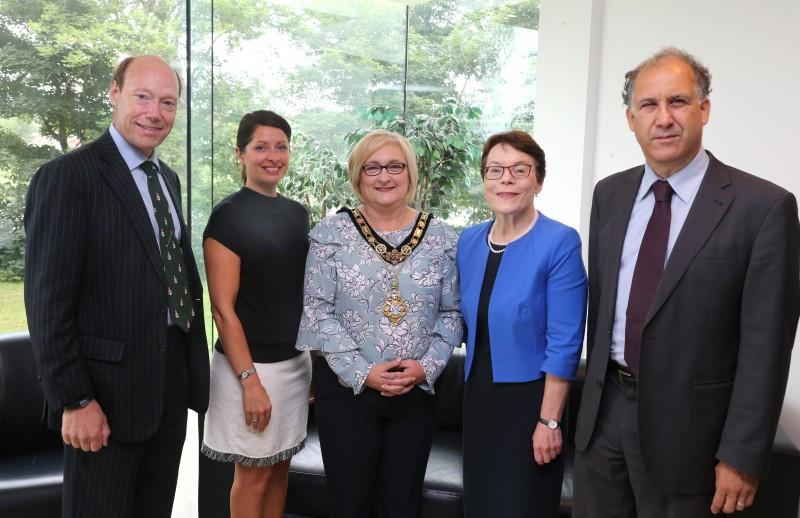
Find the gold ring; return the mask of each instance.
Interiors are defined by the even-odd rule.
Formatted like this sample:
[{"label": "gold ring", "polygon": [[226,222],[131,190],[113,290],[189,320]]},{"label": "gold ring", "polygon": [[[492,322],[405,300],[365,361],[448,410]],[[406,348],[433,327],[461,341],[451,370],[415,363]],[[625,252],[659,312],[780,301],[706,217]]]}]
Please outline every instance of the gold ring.
[{"label": "gold ring", "polygon": [[737,505],[740,506],[745,506],[746,504],[746,503],[741,501],[737,501]]}]

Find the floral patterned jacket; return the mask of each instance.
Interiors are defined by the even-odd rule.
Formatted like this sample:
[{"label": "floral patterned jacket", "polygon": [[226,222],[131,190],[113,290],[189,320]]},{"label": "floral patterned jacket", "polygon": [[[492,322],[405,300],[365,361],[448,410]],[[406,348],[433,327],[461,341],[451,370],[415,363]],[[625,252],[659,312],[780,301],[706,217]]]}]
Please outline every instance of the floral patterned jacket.
[{"label": "floral patterned jacket", "polygon": [[[343,385],[351,387],[356,395],[365,388],[364,383],[373,365],[400,358],[418,360],[425,371],[426,380],[418,386],[428,393],[434,393],[433,384],[445,367],[454,347],[460,346],[462,338],[462,321],[459,306],[458,278],[455,259],[457,235],[439,219],[432,219],[423,239],[406,260],[394,266],[384,261],[363,238],[348,214],[343,212],[325,218],[310,233],[311,244],[307,260],[304,288],[304,308],[299,330],[297,350],[320,351]],[[392,273],[396,274],[400,293],[408,308],[407,313],[396,326],[383,314],[383,304],[389,291]],[[404,240],[414,226],[396,231],[377,233],[389,244],[396,245]]]}]

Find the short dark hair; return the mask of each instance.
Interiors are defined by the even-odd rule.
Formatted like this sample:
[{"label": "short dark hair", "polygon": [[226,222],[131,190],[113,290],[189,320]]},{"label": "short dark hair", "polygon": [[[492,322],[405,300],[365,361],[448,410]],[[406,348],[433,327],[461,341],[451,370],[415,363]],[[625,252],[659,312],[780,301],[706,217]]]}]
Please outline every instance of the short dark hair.
[{"label": "short dark hair", "polygon": [[[287,140],[291,141],[291,136],[292,132],[290,124],[281,116],[274,112],[269,110],[257,110],[244,115],[240,121],[236,138],[236,146],[242,153],[252,139],[256,129],[261,126],[273,127],[281,130],[287,135]],[[241,173],[242,183],[246,184],[246,173],[243,166]]]},{"label": "short dark hair", "polygon": [[696,93],[699,101],[702,102],[707,99],[711,91],[711,75],[708,68],[703,65],[700,61],[690,54],[682,50],[675,47],[667,47],[647,59],[641,63],[634,69],[626,73],[624,87],[622,93],[623,102],[629,109],[633,110],[633,87],[638,74],[644,69],[664,61],[673,59],[681,61],[688,65],[693,70]]},{"label": "short dark hair", "polygon": [[[116,83],[117,87],[121,90],[124,83],[125,74],[129,65],[136,59],[144,56],[131,56],[122,60],[117,66],[112,75],[112,84]],[[182,90],[182,80],[179,72],[175,67],[171,66],[175,74],[178,81],[178,96],[180,97]]]},{"label": "short dark hair", "polygon": [[484,145],[481,160],[481,175],[483,179],[488,153],[497,145],[507,145],[532,157],[536,163],[535,167],[537,180],[541,184],[545,178],[546,170],[545,154],[543,150],[535,140],[527,132],[516,130],[495,134],[489,137]]}]

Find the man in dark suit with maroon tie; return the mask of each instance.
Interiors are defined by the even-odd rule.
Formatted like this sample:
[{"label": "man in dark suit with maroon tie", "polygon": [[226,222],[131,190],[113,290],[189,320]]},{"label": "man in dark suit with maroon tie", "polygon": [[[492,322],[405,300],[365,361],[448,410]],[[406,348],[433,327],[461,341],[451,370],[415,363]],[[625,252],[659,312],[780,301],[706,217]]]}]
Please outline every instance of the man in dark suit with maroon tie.
[{"label": "man in dark suit with maroon tie", "polygon": [[575,518],[691,518],[741,511],[753,504],[760,478],[766,476],[771,448],[782,406],[800,308],[800,227],[795,196],[772,183],[723,164],[702,147],[702,131],[710,116],[710,73],[690,54],[671,47],[651,57],[627,74],[623,95],[628,121],[647,163],[601,180],[594,190],[589,243],[588,370],[576,426]]},{"label": "man in dark suit with maroon tie", "polygon": [[178,175],[157,158],[156,149],[172,130],[181,89],[180,78],[174,69],[157,56],[126,58],[115,71],[108,97],[114,107],[113,123],[100,138],[42,166],[29,186],[25,216],[26,237],[25,302],[31,339],[45,394],[49,427],[60,430],[65,444],[63,517],[170,517],[186,430],[187,407],[203,413],[208,403],[209,367],[202,304],[202,288],[181,209]]}]

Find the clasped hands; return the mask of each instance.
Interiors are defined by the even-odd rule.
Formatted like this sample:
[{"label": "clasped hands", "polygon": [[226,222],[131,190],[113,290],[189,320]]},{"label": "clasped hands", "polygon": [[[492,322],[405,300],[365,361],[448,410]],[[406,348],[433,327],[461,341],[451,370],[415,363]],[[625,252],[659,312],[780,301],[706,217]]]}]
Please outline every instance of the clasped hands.
[{"label": "clasped hands", "polygon": [[406,394],[417,384],[426,379],[424,370],[418,360],[410,359],[399,359],[374,365],[371,369],[365,382],[367,386],[380,392],[381,396],[390,397]]}]

